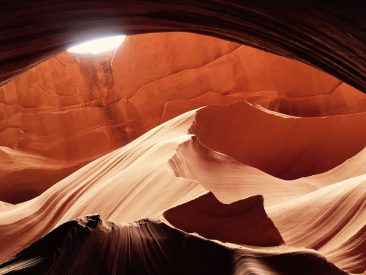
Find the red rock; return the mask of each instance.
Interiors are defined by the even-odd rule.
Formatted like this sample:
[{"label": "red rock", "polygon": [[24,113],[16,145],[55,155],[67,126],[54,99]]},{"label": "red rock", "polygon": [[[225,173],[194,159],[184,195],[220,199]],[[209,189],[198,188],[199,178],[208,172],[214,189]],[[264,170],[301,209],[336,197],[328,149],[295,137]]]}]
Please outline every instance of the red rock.
[{"label": "red rock", "polygon": [[[365,110],[366,102],[363,94],[333,77],[301,63],[258,50],[215,38],[186,33],[158,33],[129,36],[117,51],[112,60],[110,54],[100,56],[95,59],[62,53],[40,64],[16,78],[0,88],[0,102],[2,111],[0,115],[0,145],[19,151],[16,155],[31,154],[54,161],[73,163],[63,168],[59,166],[57,174],[48,169],[36,170],[44,176],[30,175],[36,179],[28,183],[23,181],[10,170],[1,170],[0,177],[4,179],[12,179],[12,190],[21,184],[26,189],[33,189],[32,194],[15,194],[0,192],[0,200],[18,202],[39,194],[73,171],[100,156],[127,143],[160,123],[191,109],[212,104],[228,104],[244,98],[251,102],[259,104],[269,109],[293,115],[306,116],[318,116],[355,113]],[[10,184],[9,180],[4,180],[6,185]],[[18,162],[13,155],[13,163]],[[23,160],[18,159],[20,167]]]},{"label": "red rock", "polygon": [[[266,110],[261,107],[253,107],[244,101],[223,107],[208,107],[183,114],[149,131],[128,144],[92,162],[56,184],[32,200],[16,205],[2,204],[0,212],[0,262],[8,259],[63,223],[90,213],[99,213],[104,219],[130,223],[146,218],[159,219],[164,222],[162,212],[174,213],[168,220],[181,229],[202,234],[204,239],[210,238],[225,241],[257,244],[253,247],[243,247],[246,252],[281,254],[285,252],[298,254],[321,253],[334,264],[348,272],[363,272],[365,255],[364,245],[365,211],[365,149],[340,165],[324,173],[292,180],[278,179],[260,170],[237,161],[219,146],[214,151],[204,139],[198,140],[203,137],[197,127],[214,129],[231,136],[226,127],[231,124],[220,124],[212,113],[213,109],[223,109],[215,114],[227,119],[237,117],[238,112],[251,110],[255,113],[260,113],[264,120],[269,119],[269,125],[286,125],[287,121],[295,118]],[[345,116],[333,116],[325,118],[311,118],[311,129],[320,122],[331,125],[336,129],[342,129],[342,123],[333,123],[347,118],[351,123],[355,117],[366,115],[362,113]],[[243,269],[248,272],[254,268],[260,270],[277,270],[274,266],[253,262],[254,267]],[[287,245],[262,248],[277,239],[279,232]],[[301,133],[310,137],[313,133],[294,126],[292,134]],[[319,139],[318,149],[326,150],[328,139]],[[286,261],[281,264],[276,260],[273,264],[286,270],[289,266]],[[244,199],[255,194],[263,194],[264,206],[258,196],[248,200]],[[202,114],[211,114],[212,119],[202,122]],[[210,190],[219,201],[204,196]],[[264,228],[265,234],[256,234],[253,228]],[[309,118],[296,118],[295,124],[301,124]],[[241,142],[232,142],[231,148],[240,147]],[[249,116],[238,124],[245,123],[253,118]],[[321,163],[324,159],[313,159],[314,163]],[[232,243],[223,243],[227,247],[234,247]],[[314,267],[315,263],[312,259],[308,267]],[[272,146],[281,145],[272,139]],[[17,243],[6,241],[15,238]],[[196,136],[192,135],[192,129],[196,130]],[[289,136],[284,130],[281,135]],[[230,127],[235,130],[241,127]]]},{"label": "red rock", "polygon": [[219,240],[223,242],[261,246],[274,246],[284,244],[283,239],[273,223],[268,217],[263,207],[263,197],[258,195],[237,201],[231,204],[224,204],[217,200],[211,192],[186,203],[170,209],[164,212],[164,216],[172,225],[189,233],[197,233],[202,236],[209,239]]}]

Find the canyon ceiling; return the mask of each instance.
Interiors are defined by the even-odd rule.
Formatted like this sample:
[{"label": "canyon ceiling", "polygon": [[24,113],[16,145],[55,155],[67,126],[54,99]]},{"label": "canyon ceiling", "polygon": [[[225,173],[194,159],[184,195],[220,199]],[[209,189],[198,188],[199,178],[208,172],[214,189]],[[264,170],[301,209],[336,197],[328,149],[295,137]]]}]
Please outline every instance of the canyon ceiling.
[{"label": "canyon ceiling", "polygon": [[265,1],[173,1],[122,1],[52,1],[42,0],[36,1],[6,0],[0,12],[0,81],[4,81],[28,67],[63,50],[76,41],[107,32],[119,32],[127,34],[168,31],[186,31],[212,35],[269,51],[299,60],[317,67],[362,90],[366,91],[366,75],[365,43],[366,31],[363,1],[356,1],[351,5],[343,1],[322,1],[317,3],[300,1],[280,0],[272,4]]}]

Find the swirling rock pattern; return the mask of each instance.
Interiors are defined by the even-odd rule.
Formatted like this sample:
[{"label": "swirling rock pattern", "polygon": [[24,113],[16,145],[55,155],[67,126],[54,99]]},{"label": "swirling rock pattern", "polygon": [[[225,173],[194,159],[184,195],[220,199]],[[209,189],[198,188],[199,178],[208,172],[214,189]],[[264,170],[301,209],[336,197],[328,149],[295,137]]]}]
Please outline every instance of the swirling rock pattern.
[{"label": "swirling rock pattern", "polygon": [[[187,111],[206,105],[232,103],[242,98],[271,110],[295,116],[322,116],[350,114],[365,111],[366,101],[363,93],[335,78],[301,63],[231,42],[205,36],[186,33],[158,33],[130,36],[112,57],[110,53],[93,58],[71,55],[65,52],[50,59],[19,76],[0,88],[0,141],[4,164],[0,170],[0,184],[4,186],[0,191],[0,200],[12,203],[21,202],[40,194],[55,183],[89,162],[127,143],[161,123]],[[287,177],[296,176],[297,171],[288,173]],[[327,168],[319,166],[319,172]]]},{"label": "swirling rock pattern", "polygon": [[[37,274],[146,274],[361,274],[366,272],[366,133],[361,126],[366,120],[365,100],[366,80],[364,3],[313,3],[282,0],[274,4],[244,1],[176,1],[172,3],[164,1],[27,1],[4,1],[0,13],[0,84],[0,120],[0,273]],[[113,54],[107,54],[91,60],[61,52],[72,43],[99,33],[120,31],[130,34],[164,31],[189,31],[225,38],[231,41],[187,33],[162,33],[133,35]],[[284,57],[290,57],[312,65],[312,67]],[[282,55],[277,56],[258,49],[262,49]]]},{"label": "swirling rock pattern", "polygon": [[[365,162],[365,150],[361,151],[339,165],[323,173],[302,177],[292,180],[281,179],[241,161],[229,151],[221,139],[207,139],[206,133],[220,127],[221,131],[229,139],[233,132],[244,137],[249,132],[237,131],[253,118],[249,115],[238,121],[233,131],[224,130],[225,125],[216,122],[213,113],[229,122],[245,109],[261,113],[264,119],[271,119],[274,125],[284,125],[296,118],[253,106],[245,101],[221,107],[207,107],[185,113],[149,131],[128,144],[92,162],[56,184],[32,200],[16,205],[5,205],[0,212],[0,241],[3,245],[0,254],[0,259],[4,261],[19,253],[15,259],[3,263],[4,270],[26,270],[28,266],[36,268],[52,268],[47,258],[42,264],[43,253],[39,252],[22,254],[23,249],[35,242],[29,249],[37,245],[36,241],[67,221],[92,213],[100,213],[102,218],[120,223],[132,222],[147,218],[151,218],[190,233],[199,234],[202,238],[220,241],[226,246],[240,245],[246,247],[245,257],[240,256],[235,267],[226,267],[229,273],[240,270],[239,274],[253,272],[259,274],[266,272],[292,274],[325,274],[362,273],[365,269],[365,165],[360,165],[355,169],[349,169],[355,163],[361,164]],[[341,130],[343,123],[336,123],[346,118],[352,121],[353,117],[338,115],[329,120],[322,117],[310,119],[312,129],[321,121]],[[291,125],[291,134],[303,133],[303,128],[296,125],[304,123],[304,118],[297,118]],[[272,256],[270,262],[249,254],[268,253]],[[325,139],[319,139],[317,151],[328,150]],[[64,268],[76,266],[73,262],[66,266],[62,257],[54,263]],[[113,268],[114,264],[107,257],[100,268]],[[238,153],[242,143],[232,139],[229,149],[238,147]],[[116,241],[110,244],[124,251],[124,241]],[[93,255],[80,253],[85,266]],[[285,131],[278,131],[276,141],[290,134]],[[60,244],[58,251],[67,251],[68,244]],[[80,249],[75,247],[73,260],[78,257]],[[17,240],[17,243],[6,242],[7,238]],[[318,158],[312,161],[320,163],[325,160]],[[47,237],[40,242],[52,243]],[[96,243],[108,249],[101,240]],[[365,116],[364,112],[355,116]],[[263,194],[263,198],[255,194]],[[153,235],[159,240],[159,235]]]},{"label": "swirling rock pattern", "polygon": [[160,222],[149,220],[141,220],[132,224],[122,226],[109,222],[102,221],[99,216],[87,216],[87,217],[65,223],[20,253],[8,262],[0,265],[0,272],[6,272],[10,274],[78,274],[82,273],[93,274],[218,274],[241,274],[245,273],[258,274],[271,270],[271,274],[346,274],[320,256],[309,251],[297,251],[263,252],[236,246],[228,246],[222,243],[209,241],[199,237],[185,233]]}]

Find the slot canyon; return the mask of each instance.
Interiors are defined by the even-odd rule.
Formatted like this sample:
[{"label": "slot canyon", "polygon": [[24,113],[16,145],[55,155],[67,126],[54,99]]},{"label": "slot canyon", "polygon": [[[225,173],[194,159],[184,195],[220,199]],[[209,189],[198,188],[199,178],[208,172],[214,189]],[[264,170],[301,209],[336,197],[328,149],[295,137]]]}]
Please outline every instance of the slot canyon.
[{"label": "slot canyon", "polygon": [[[366,16],[363,4],[348,5],[329,1],[319,4],[280,0],[277,5],[258,1],[178,1],[174,4],[166,1],[47,1],[28,2],[16,0],[4,2],[4,10],[0,12],[0,142],[0,274],[305,274],[366,274],[366,129]],[[74,53],[69,47],[99,35],[126,34],[117,47],[101,53]]]}]

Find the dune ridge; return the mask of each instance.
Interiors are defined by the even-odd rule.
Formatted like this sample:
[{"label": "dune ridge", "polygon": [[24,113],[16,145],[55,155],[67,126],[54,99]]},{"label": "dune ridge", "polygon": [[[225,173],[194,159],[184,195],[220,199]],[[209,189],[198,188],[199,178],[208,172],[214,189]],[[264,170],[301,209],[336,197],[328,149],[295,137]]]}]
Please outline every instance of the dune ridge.
[{"label": "dune ridge", "polygon": [[[243,99],[272,111],[298,117],[317,117],[361,113],[366,110],[365,94],[332,76],[300,62],[225,40],[197,34],[172,32],[135,35],[128,36],[115,53],[108,53],[96,56],[75,56],[67,52],[60,53],[15,77],[0,88],[0,145],[19,153],[12,154],[13,164],[19,164],[17,174],[3,166],[0,193],[0,200],[12,203],[19,203],[38,196],[54,184],[90,162],[126,144],[162,123],[187,111],[211,104],[230,104]],[[51,162],[58,162],[57,172],[48,166],[22,171],[23,153],[47,159]]]},{"label": "dune ridge", "polygon": [[[276,242],[268,242],[272,247],[265,248],[261,242],[246,248],[252,251],[271,252],[278,256],[284,250],[298,251],[295,256],[270,257],[265,259],[240,255],[235,270],[258,273],[266,269],[275,274],[288,271],[287,263],[298,256],[308,263],[303,265],[315,269],[303,274],[315,274],[324,268],[324,274],[362,273],[365,269],[365,187],[366,177],[361,167],[348,172],[351,163],[363,163],[365,156],[363,149],[365,141],[359,136],[359,123],[366,115],[361,113],[350,116],[339,116],[312,118],[284,116],[243,101],[222,107],[207,107],[187,112],[156,127],[124,146],[90,163],[54,185],[41,195],[29,201],[0,209],[0,242],[3,248],[0,252],[0,262],[9,259],[65,222],[93,213],[100,213],[101,219],[120,223],[133,222],[148,218],[165,222],[178,229],[201,235],[200,238],[220,241],[226,246],[239,245],[241,241],[239,233],[257,225],[243,218],[245,214],[236,211],[247,202],[263,194],[264,202],[252,208],[255,218],[261,217],[258,224],[272,224],[271,234],[277,232]],[[248,122],[254,115],[267,122],[267,128],[273,124],[288,131],[277,131],[278,139],[268,139],[273,147],[280,146],[279,141],[289,135],[315,135],[299,126],[305,124],[308,129],[323,126],[315,133],[324,135],[324,139],[319,139],[314,143],[315,149],[329,152],[333,145],[325,146],[328,140],[330,124],[338,136],[342,137],[346,129],[353,131],[336,162],[326,172],[315,175],[311,165],[308,171],[302,166],[302,176],[294,180],[282,179],[254,167],[252,163],[244,162],[238,152],[247,153],[251,146],[242,148],[242,139],[236,140],[232,138],[234,133],[243,139],[248,134],[252,139],[262,133],[258,126],[244,132],[245,127],[253,127]],[[220,217],[233,226],[233,237],[226,240],[224,234],[202,227],[205,220],[209,221],[216,205]],[[199,217],[196,222],[188,223],[180,218],[181,214],[168,215],[186,207],[194,212],[198,209]],[[304,153],[302,148],[294,146],[293,153]],[[194,204],[209,196],[208,204]],[[312,160],[323,166],[324,159],[316,158]],[[217,134],[217,139],[210,139],[212,130]],[[268,156],[262,153],[258,160],[265,160]],[[8,238],[17,240],[16,244],[7,242]],[[230,142],[222,142],[226,136]],[[223,124],[224,119],[232,122]],[[281,244],[279,237],[287,244]]]}]

